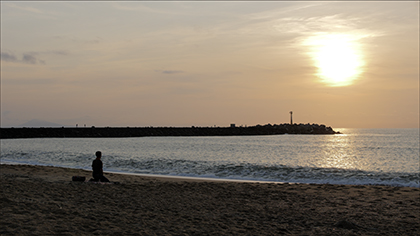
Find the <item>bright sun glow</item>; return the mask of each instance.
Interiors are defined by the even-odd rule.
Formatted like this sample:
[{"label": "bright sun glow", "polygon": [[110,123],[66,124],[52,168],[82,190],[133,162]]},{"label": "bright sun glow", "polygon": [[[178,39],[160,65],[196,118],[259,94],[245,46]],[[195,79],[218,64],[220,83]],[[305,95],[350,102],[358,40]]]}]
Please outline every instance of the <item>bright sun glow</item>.
[{"label": "bright sun glow", "polygon": [[357,40],[354,36],[339,34],[341,35],[324,35],[312,37],[306,40],[305,44],[314,47],[310,54],[313,59],[318,70],[317,75],[321,80],[321,81],[329,86],[346,86],[351,84],[359,77],[362,72],[362,67],[364,64]]}]

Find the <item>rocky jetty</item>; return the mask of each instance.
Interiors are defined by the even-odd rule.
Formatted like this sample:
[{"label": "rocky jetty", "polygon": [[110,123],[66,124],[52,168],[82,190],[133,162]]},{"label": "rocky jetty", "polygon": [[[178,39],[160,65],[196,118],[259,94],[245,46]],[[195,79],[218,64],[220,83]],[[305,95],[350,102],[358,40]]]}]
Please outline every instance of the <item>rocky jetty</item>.
[{"label": "rocky jetty", "polygon": [[75,128],[64,127],[58,128],[0,128],[0,139],[25,138],[46,138],[69,137],[79,138],[84,137],[137,137],[160,136],[228,136],[251,135],[269,135],[292,134],[338,134],[332,128],[324,125],[312,124],[284,124],[274,125],[269,124],[265,125],[260,125],[244,127],[171,127],[105,127]]}]

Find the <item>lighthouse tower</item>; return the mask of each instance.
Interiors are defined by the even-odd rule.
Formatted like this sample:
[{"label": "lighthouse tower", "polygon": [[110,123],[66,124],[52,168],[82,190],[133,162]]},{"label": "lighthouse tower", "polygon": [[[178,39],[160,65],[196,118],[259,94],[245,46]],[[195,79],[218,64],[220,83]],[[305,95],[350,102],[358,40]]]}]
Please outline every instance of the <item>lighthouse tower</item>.
[{"label": "lighthouse tower", "polygon": [[290,111],[290,124],[293,125],[293,121],[292,114],[293,116],[293,111]]}]

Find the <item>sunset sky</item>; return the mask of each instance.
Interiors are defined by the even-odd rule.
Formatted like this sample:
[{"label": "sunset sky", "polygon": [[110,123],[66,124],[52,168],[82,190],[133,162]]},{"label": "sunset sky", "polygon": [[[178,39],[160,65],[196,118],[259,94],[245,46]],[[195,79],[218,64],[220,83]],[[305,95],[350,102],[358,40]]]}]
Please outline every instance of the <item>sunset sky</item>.
[{"label": "sunset sky", "polygon": [[152,126],[228,126],[232,123],[239,125],[276,124],[289,122],[289,111],[293,111],[295,123],[317,123],[339,128],[419,128],[419,2],[321,2],[281,1],[259,2],[21,2],[2,2],[1,7],[1,127],[17,126],[34,119],[47,121],[69,126]]}]

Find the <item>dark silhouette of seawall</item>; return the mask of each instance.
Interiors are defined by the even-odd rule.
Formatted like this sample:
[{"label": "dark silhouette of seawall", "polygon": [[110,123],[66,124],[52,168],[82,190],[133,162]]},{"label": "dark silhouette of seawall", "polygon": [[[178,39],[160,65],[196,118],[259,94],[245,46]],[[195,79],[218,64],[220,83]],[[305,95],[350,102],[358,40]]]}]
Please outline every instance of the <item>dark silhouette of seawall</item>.
[{"label": "dark silhouette of seawall", "polygon": [[340,133],[335,131],[330,127],[324,125],[312,124],[284,124],[274,125],[268,124],[266,125],[260,125],[244,127],[158,127],[92,127],[88,128],[84,127],[40,128],[0,128],[0,139],[27,138],[61,138],[65,137],[72,138],[95,137],[141,137],[164,136],[229,136],[252,135],[270,135],[293,134],[335,134]]}]

